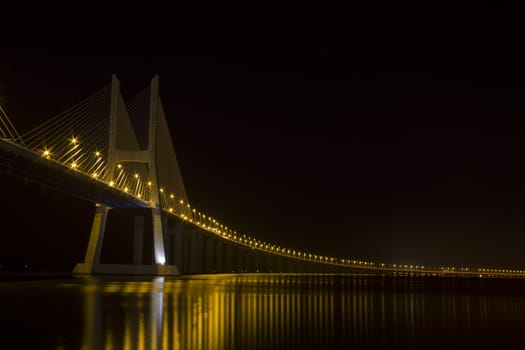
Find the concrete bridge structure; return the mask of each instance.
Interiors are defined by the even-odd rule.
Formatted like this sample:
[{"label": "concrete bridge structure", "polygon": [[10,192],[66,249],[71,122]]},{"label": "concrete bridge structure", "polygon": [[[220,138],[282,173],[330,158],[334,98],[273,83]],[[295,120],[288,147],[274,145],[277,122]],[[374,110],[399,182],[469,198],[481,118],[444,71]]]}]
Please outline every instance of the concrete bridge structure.
[{"label": "concrete bridge structure", "polygon": [[[360,273],[422,275],[492,277],[524,277],[525,271],[478,268],[432,267],[399,265],[324,256],[313,252],[304,252],[276,245],[236,231],[190,205],[178,164],[159,93],[159,79],[155,76],[149,86],[127,102],[121,97],[119,80],[113,75],[111,84],[45,123],[23,134],[19,134],[4,110],[0,106],[0,171],[16,176],[20,176],[93,203],[96,207],[84,260],[78,263],[73,272],[83,274],[176,275],[180,274],[257,272],[266,273]],[[111,215],[119,215],[132,224],[133,229],[123,232],[122,249],[127,249],[129,259],[116,263],[102,263],[101,256],[108,219]]]}]

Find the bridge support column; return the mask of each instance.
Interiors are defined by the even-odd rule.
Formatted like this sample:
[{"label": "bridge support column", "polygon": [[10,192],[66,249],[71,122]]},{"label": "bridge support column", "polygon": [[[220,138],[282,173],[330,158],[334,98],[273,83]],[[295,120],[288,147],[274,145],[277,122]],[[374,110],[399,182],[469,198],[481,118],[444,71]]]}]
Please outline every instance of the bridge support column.
[{"label": "bridge support column", "polygon": [[270,256],[268,253],[264,253],[261,257],[262,264],[262,268],[261,272],[271,272],[271,269]]},{"label": "bridge support column", "polygon": [[239,271],[235,271],[235,265],[234,252],[233,247],[229,244],[225,244],[225,248],[226,252],[225,257],[225,269],[226,273],[238,272]]},{"label": "bridge support column", "polygon": [[204,273],[214,273],[216,270],[215,255],[214,246],[214,242],[212,238],[206,237],[204,243],[205,247],[204,251],[205,257]]},{"label": "bridge support column", "polygon": [[288,259],[286,257],[282,257],[280,258],[281,264],[281,273],[288,273]]},{"label": "bridge support column", "polygon": [[190,257],[190,273],[202,273],[203,267],[203,256],[204,258],[203,251],[204,249],[202,237],[195,229],[191,230],[190,245],[191,256]]},{"label": "bridge support column", "polygon": [[219,273],[223,273],[227,271],[226,270],[224,263],[224,246],[222,242],[216,240],[215,245],[215,272]]},{"label": "bridge support column", "polygon": [[234,268],[235,272],[246,272],[246,255],[243,248],[235,247],[236,254],[237,258],[234,263]]},{"label": "bridge support column", "polygon": [[134,216],[134,227],[133,244],[133,248],[132,263],[137,265],[143,263],[143,253],[144,231],[144,216]]},{"label": "bridge support column", "polygon": [[270,273],[276,272],[275,262],[275,258],[270,254],[268,254],[266,258],[267,272],[272,272]]},{"label": "bridge support column", "polygon": [[100,264],[100,258],[104,233],[108,214],[110,208],[105,206],[97,205],[96,208],[88,245],[84,261],[83,263],[78,263],[73,270],[74,273],[85,273],[89,274],[94,272],[94,266]]},{"label": "bridge support column", "polygon": [[184,249],[184,227],[182,222],[176,222],[172,229],[173,229],[173,235],[172,260],[173,264],[178,267],[180,272],[183,273]]},{"label": "bridge support column", "polygon": [[162,221],[163,242],[165,253],[165,258],[166,264],[170,264],[170,260],[169,258],[171,254],[171,249],[169,232],[168,229],[169,221],[168,217],[164,216],[161,217]]},{"label": "bridge support column", "polygon": [[247,272],[254,272],[254,258],[257,253],[256,252],[252,250],[253,251],[246,251],[243,258],[244,267],[244,271]]},{"label": "bridge support column", "polygon": [[182,235],[183,251],[182,264],[182,268],[181,272],[186,273],[190,273],[191,255],[191,232],[185,226],[185,230],[184,230]]},{"label": "bridge support column", "polygon": [[243,256],[243,265],[244,272],[255,272],[254,261],[254,259],[257,254],[254,250],[251,251],[247,250],[249,251],[244,251]]},{"label": "bridge support column", "polygon": [[153,208],[152,211],[153,236],[154,256],[155,264],[160,265],[164,265],[166,261],[164,246],[163,228],[161,214],[159,208]]}]

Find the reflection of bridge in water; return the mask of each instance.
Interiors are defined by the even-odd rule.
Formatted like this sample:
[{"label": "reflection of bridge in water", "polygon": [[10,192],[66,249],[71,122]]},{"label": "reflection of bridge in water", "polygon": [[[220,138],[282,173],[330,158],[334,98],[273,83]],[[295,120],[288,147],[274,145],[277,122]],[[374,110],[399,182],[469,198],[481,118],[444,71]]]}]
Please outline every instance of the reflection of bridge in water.
[{"label": "reflection of bridge in water", "polygon": [[73,279],[31,280],[3,282],[0,291],[0,307],[2,315],[0,331],[3,341],[22,349],[217,349],[390,349],[456,349],[463,345],[485,345],[525,344],[525,335],[522,330],[525,317],[524,280],[510,280],[456,278],[402,277],[370,275],[298,274],[219,274],[181,277],[138,277],[85,276]]},{"label": "reflection of bridge in water", "polygon": [[[430,348],[448,340],[442,338],[442,334],[454,334],[460,339],[500,329],[502,334],[516,332],[525,309],[523,298],[499,300],[485,280],[425,278],[354,275],[320,275],[258,274],[254,275],[217,275],[202,279],[182,279],[172,280],[161,277],[146,281],[107,281],[92,278],[84,287],[84,325],[83,344],[86,349],[108,348],[131,349],[137,343],[152,349],[292,349],[331,348],[342,345],[349,347],[375,345],[387,346],[409,344],[426,344]],[[507,314],[498,316],[491,312],[495,309],[505,309]]]},{"label": "reflection of bridge in water", "polygon": [[[281,272],[354,272],[446,276],[524,277],[525,271],[505,269],[439,267],[379,263],[348,258],[329,257],[312,252],[305,252],[259,240],[251,235],[239,232],[191,206],[187,197],[158,90],[158,78],[153,79],[151,85],[125,103],[121,95],[118,81],[114,76],[112,83],[71,108],[41,125],[21,135],[16,130],[4,111],[0,107],[0,147],[1,171],[26,178],[97,204],[84,262],[77,265],[74,273],[102,273],[172,275],[184,273]],[[125,260],[117,262],[105,262],[100,259],[109,214],[125,216],[134,225],[122,238],[122,247],[130,251]]]}]

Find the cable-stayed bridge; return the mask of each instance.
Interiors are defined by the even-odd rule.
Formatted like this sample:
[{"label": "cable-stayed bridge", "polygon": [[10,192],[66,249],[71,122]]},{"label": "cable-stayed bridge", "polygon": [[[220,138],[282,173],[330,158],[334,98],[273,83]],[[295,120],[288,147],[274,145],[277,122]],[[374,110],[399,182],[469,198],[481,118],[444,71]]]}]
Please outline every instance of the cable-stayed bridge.
[{"label": "cable-stayed bridge", "polygon": [[[150,85],[125,103],[121,94],[119,81],[114,75],[110,84],[69,109],[29,131],[19,134],[5,111],[0,106],[0,147],[1,171],[16,176],[21,176],[94,203],[96,208],[84,261],[75,267],[74,273],[148,274],[157,275],[176,275],[180,273],[283,272],[351,272],[419,275],[495,277],[525,277],[525,270],[473,268],[392,264],[326,256],[313,252],[304,252],[259,240],[251,235],[240,233],[199,209],[192,207],[187,197],[160,97],[158,77],[153,78]],[[101,263],[101,254],[108,216],[115,211],[124,211],[133,222],[133,230],[125,235],[132,243],[131,261],[115,264]],[[150,256],[143,250],[150,245],[152,249]]]}]

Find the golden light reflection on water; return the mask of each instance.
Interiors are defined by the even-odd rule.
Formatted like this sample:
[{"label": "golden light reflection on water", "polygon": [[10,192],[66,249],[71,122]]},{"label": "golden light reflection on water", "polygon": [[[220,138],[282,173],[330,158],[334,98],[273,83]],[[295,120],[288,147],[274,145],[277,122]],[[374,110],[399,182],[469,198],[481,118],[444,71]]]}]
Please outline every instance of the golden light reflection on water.
[{"label": "golden light reflection on water", "polygon": [[363,276],[304,275],[202,275],[194,278],[135,280],[87,279],[82,288],[84,301],[83,349],[296,349],[382,346],[421,344],[434,345],[438,342],[453,343],[459,339],[463,342],[479,337],[503,336],[525,320],[525,300],[521,297],[501,297],[479,293],[483,289],[469,289],[463,285],[447,285],[446,279],[431,280],[423,278],[391,278]]}]

